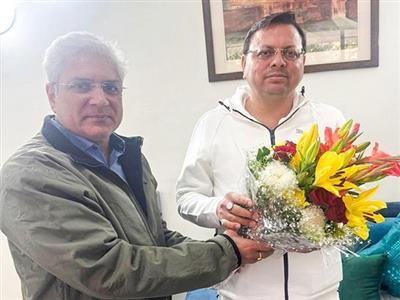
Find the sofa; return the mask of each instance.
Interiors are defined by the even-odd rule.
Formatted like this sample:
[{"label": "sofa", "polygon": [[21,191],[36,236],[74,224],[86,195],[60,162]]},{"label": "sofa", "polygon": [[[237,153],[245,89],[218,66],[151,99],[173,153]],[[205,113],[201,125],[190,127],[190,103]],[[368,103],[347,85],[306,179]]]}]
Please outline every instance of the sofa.
[{"label": "sofa", "polygon": [[355,256],[343,257],[343,280],[339,286],[340,300],[400,300],[400,202],[388,202],[386,208],[379,212],[386,218],[384,222],[379,224],[369,223],[370,235],[368,241],[359,245],[356,251],[359,256]]}]

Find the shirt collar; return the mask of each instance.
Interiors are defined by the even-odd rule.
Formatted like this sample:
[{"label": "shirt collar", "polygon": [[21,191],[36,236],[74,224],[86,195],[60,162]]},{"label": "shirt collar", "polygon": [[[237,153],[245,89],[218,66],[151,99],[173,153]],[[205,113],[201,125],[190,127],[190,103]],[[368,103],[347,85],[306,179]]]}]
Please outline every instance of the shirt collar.
[{"label": "shirt collar", "polygon": [[[97,144],[89,140],[74,133],[62,125],[53,117],[51,121],[70,141],[74,145],[85,152],[87,152],[89,149],[98,148],[100,147]],[[112,150],[115,150],[119,154],[123,154],[125,151],[125,141],[115,133],[112,133],[109,144]]]}]

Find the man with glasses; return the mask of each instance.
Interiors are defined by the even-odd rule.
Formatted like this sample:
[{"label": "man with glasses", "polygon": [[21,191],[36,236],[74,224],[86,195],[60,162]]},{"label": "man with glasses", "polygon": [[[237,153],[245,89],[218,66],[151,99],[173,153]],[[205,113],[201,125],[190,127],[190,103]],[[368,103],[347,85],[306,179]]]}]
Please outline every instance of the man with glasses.
[{"label": "man with glasses", "polygon": [[19,150],[4,165],[1,171],[0,206],[0,228],[7,237],[17,272],[21,279],[23,298],[32,300],[141,299],[170,299],[169,295],[214,284],[223,280],[239,266],[256,262],[260,254],[266,258],[272,251],[270,247],[240,237],[232,230],[203,242],[192,240],[166,228],[157,205],[156,182],[141,151],[143,141],[141,137],[127,138],[114,133],[122,119],[122,98],[125,69],[123,60],[113,46],[90,34],[75,32],[57,38],[46,51],[44,65],[49,81],[46,87],[49,103],[55,115],[46,116],[41,132]]},{"label": "man with glasses", "polygon": [[[306,41],[304,32],[296,22],[293,13],[281,13],[266,17],[254,24],[247,34],[244,43],[242,59],[243,78],[247,81],[247,85],[238,88],[232,97],[220,102],[219,106],[203,115],[195,127],[180,176],[177,183],[177,197],[178,211],[182,217],[200,226],[219,229],[226,228],[238,230],[241,225],[255,227],[257,216],[251,211],[252,201],[241,194],[245,192],[244,184],[246,160],[247,153],[264,145],[268,147],[285,140],[297,141],[304,130],[308,130],[313,123],[318,123],[321,135],[326,126],[333,127],[341,125],[344,121],[343,115],[336,108],[306,99],[303,94],[295,92],[304,72]],[[341,262],[339,252],[334,250],[325,258],[320,250],[315,251],[311,250],[306,253],[291,252],[284,254],[277,252],[265,259],[260,255],[260,262],[244,267],[218,286],[219,299],[273,300],[280,299],[293,299],[297,300],[314,299],[327,300],[338,299],[337,287],[341,277]]]}]

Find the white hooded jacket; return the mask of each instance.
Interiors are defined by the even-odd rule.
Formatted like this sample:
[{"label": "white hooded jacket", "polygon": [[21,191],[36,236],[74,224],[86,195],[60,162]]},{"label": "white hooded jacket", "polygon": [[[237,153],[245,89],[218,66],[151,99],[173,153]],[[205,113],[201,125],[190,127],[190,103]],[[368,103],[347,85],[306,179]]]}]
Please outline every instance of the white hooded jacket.
[{"label": "white hooded jacket", "polygon": [[[203,227],[220,228],[219,220],[216,214],[217,206],[227,192],[245,193],[244,183],[246,160],[246,154],[262,146],[270,146],[288,140],[297,142],[303,132],[314,123],[318,124],[320,136],[323,136],[325,127],[334,128],[343,124],[345,120],[341,112],[332,106],[309,101],[302,96],[297,96],[288,115],[280,120],[276,129],[268,129],[245,110],[245,103],[248,98],[248,86],[238,88],[233,96],[202,116],[195,127],[177,185],[177,201],[179,214],[184,218]],[[336,250],[314,251],[310,253],[289,253],[288,262],[284,263],[281,253],[276,252],[271,256],[257,263],[245,266],[219,285],[218,289],[221,299],[246,299],[250,300],[285,299],[285,277],[289,299],[302,300],[321,299],[325,300],[338,299],[337,288],[342,276],[340,253]]]}]

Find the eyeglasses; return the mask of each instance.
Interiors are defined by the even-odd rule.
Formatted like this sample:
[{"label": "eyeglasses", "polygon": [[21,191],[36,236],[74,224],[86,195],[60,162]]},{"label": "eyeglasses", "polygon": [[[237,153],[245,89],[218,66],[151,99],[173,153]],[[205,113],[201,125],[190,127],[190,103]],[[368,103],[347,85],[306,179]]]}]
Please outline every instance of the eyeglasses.
[{"label": "eyeglasses", "polygon": [[264,60],[268,60],[276,56],[278,52],[279,51],[284,59],[290,61],[294,61],[298,59],[301,55],[306,53],[307,52],[303,49],[299,49],[301,50],[292,47],[286,48],[274,48],[270,47],[263,49],[249,50],[244,54],[253,53],[254,53],[258,59]]},{"label": "eyeglasses", "polygon": [[87,93],[91,91],[97,87],[101,87],[104,93],[111,96],[117,96],[122,94],[123,89],[125,89],[120,82],[116,81],[111,81],[95,82],[91,80],[87,79],[78,79],[68,83],[54,83],[60,86],[64,86],[74,93],[83,94]]}]

